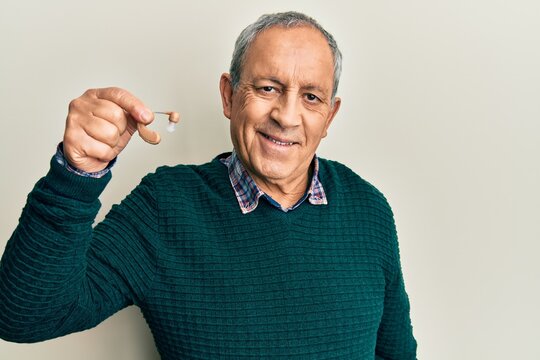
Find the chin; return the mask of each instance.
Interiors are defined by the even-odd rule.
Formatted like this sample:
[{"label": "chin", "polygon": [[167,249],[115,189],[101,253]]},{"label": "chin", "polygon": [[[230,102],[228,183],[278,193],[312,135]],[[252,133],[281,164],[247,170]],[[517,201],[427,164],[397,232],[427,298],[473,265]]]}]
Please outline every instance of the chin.
[{"label": "chin", "polygon": [[267,179],[278,180],[285,179],[291,176],[293,171],[292,171],[291,167],[283,164],[280,164],[275,161],[265,161],[258,169],[261,176]]}]

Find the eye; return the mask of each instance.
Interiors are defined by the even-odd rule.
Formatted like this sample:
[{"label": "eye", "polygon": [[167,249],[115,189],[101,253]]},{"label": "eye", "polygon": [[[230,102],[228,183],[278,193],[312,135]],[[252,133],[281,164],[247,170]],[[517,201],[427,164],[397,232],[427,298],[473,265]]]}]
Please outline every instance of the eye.
[{"label": "eye", "polygon": [[264,86],[260,88],[262,89],[261,90],[264,92],[270,93],[271,92],[275,90],[275,88],[271,86]]},{"label": "eye", "polygon": [[310,102],[317,102],[321,100],[315,95],[310,93],[309,93],[305,95],[306,99]]}]

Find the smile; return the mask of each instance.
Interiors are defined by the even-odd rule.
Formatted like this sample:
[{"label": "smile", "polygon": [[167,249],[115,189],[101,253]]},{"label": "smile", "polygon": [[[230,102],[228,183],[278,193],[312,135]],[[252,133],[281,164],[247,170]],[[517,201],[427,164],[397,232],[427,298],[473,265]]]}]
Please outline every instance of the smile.
[{"label": "smile", "polygon": [[270,136],[263,133],[260,133],[262,136],[276,144],[282,146],[291,146],[295,144],[295,142],[289,142],[276,139]]}]

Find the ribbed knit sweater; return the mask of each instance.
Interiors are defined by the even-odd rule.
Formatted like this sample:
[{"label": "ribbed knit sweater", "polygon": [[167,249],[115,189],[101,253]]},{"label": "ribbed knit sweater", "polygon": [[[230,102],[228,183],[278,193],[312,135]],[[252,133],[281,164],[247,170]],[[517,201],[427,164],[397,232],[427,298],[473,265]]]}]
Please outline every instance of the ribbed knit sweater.
[{"label": "ribbed knit sweater", "polygon": [[328,205],[315,206],[305,202],[295,210],[285,213],[262,201],[253,213],[242,215],[228,179],[227,168],[217,158],[207,164],[161,168],[144,178],[140,184],[96,226],[92,225],[100,205],[98,198],[111,176],[99,179],[87,178],[70,173],[53,160],[48,174],[38,182],[29,195],[18,226],[8,243],[0,265],[0,338],[17,342],[37,342],[93,327],[120,309],[133,304],[140,308],[153,334],[158,351],[163,359],[416,359],[416,343],[412,334],[408,298],[404,288],[393,216],[383,194],[340,163],[320,159],[320,177],[328,198]]}]

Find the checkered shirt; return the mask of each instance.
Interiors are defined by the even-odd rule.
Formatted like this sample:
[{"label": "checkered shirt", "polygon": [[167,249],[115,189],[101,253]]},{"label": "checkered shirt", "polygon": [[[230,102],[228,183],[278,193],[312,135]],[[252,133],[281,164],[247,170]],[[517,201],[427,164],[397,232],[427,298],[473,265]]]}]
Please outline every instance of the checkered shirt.
[{"label": "checkered shirt", "polygon": [[256,209],[260,198],[264,197],[274,206],[282,211],[287,212],[295,209],[307,199],[311,205],[326,205],[328,202],[322,184],[319,179],[319,161],[316,155],[313,160],[313,173],[310,187],[299,201],[290,208],[284,208],[276,201],[262,191],[245,169],[234,150],[231,155],[220,160],[228,169],[229,177],[230,181],[243,214],[247,214]]}]

